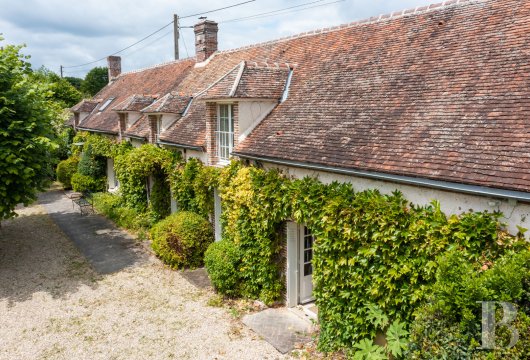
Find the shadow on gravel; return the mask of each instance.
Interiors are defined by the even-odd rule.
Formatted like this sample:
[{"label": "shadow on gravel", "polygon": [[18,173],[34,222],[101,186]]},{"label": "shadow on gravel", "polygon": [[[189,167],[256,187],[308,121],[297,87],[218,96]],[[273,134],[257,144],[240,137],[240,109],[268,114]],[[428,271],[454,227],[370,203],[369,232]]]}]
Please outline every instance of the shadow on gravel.
[{"label": "shadow on gravel", "polygon": [[72,206],[72,201],[66,197],[62,191],[50,191],[39,195],[39,202],[62,231],[66,234],[99,274],[108,274],[143,263],[148,259],[148,255],[143,252],[141,248],[131,236],[117,228],[113,223],[104,217],[96,214],[82,216],[77,208]]},{"label": "shadow on gravel", "polygon": [[34,213],[3,222],[0,231],[0,302],[5,300],[10,308],[16,303],[30,300],[41,293],[50,295],[54,298],[61,298],[78,291],[79,287],[88,286],[94,289],[97,285],[98,274],[91,267],[59,229],[54,225],[48,215],[41,213]]}]

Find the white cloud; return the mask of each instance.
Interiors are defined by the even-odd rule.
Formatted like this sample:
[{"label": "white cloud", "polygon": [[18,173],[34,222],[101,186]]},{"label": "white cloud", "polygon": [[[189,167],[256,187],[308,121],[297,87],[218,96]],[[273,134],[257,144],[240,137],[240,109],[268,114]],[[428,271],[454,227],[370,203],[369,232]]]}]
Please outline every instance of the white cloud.
[{"label": "white cloud", "polygon": [[[129,45],[171,21],[175,12],[182,16],[238,3],[243,0],[226,0],[220,1],[206,0],[193,2],[181,0],[86,0],[82,2],[61,0],[0,0],[0,31],[9,43],[28,44],[24,52],[32,56],[31,62],[35,68],[43,65],[54,71],[58,71],[60,65],[77,65],[101,58]],[[219,46],[222,50],[278,38],[318,28],[336,25],[372,16],[435,2],[435,0],[350,0],[297,12],[237,22],[222,23],[225,20],[249,16],[297,5],[316,0],[294,0],[290,1],[270,0],[259,0],[242,6],[206,15],[211,19],[220,21]],[[123,70],[126,71],[148,66],[173,59],[173,41],[171,26],[142,43],[122,53]],[[192,29],[183,28],[180,44],[181,58],[186,56],[185,43],[190,56],[194,55],[194,35]],[[105,66],[105,61],[79,68],[66,69],[65,74],[82,77],[92,66]],[[181,20],[181,25],[193,25],[198,19],[190,18]],[[320,3],[330,2],[334,0],[324,0]],[[171,32],[154,42],[167,32]]]}]

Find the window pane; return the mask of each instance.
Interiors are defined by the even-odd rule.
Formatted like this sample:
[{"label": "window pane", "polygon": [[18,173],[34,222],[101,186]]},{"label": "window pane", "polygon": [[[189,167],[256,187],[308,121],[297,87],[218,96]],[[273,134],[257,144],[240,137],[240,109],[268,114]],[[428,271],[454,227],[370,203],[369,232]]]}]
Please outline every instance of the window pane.
[{"label": "window pane", "polygon": [[234,120],[231,114],[232,105],[222,104],[224,105],[219,105],[218,123],[217,128],[218,150],[219,157],[224,160],[228,159],[233,146],[233,136],[234,138],[233,129],[233,122]]},{"label": "window pane", "polygon": [[311,262],[312,258],[312,250],[305,250],[304,253],[304,262]]},{"label": "window pane", "polygon": [[304,276],[312,275],[312,264],[310,263],[306,264],[304,264]]}]

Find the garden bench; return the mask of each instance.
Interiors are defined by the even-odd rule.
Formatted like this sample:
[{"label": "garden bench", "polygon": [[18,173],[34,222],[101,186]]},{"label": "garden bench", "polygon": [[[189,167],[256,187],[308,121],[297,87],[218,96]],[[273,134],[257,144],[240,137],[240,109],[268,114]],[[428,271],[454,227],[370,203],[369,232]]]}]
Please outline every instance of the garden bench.
[{"label": "garden bench", "polygon": [[94,213],[93,202],[92,197],[92,193],[88,192],[74,192],[67,195],[72,201],[72,206],[74,210],[76,204],[79,207],[81,215],[86,215],[90,213]]}]

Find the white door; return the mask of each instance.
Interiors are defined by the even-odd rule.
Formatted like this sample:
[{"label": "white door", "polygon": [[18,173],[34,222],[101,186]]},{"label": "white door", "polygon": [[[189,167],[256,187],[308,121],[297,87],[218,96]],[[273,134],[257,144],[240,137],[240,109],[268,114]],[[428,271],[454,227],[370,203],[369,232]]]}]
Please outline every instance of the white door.
[{"label": "white door", "polygon": [[312,267],[313,249],[314,237],[306,226],[300,226],[300,246],[299,244],[300,254],[299,265],[300,267],[299,272],[300,276],[299,289],[299,302],[302,304],[315,300],[312,295],[313,285],[312,279],[313,265]]}]

